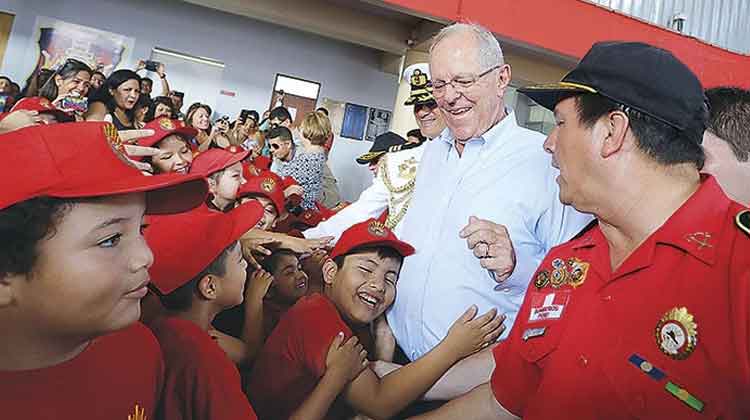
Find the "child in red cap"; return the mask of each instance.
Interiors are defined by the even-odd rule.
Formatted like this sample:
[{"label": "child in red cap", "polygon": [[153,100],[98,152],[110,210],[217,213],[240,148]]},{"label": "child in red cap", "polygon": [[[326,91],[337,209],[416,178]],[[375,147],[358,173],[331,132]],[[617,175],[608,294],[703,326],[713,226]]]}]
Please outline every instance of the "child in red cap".
[{"label": "child in red cap", "polygon": [[138,145],[157,148],[162,152],[155,156],[144,159],[144,161],[151,164],[155,174],[164,173],[176,173],[187,174],[193,161],[193,154],[190,147],[190,140],[197,135],[197,130],[191,127],[185,126],[181,121],[164,118],[158,118],[146,124],[143,129],[152,129],[155,133],[148,137],[140,139]]},{"label": "child in red cap", "polygon": [[[355,225],[344,232],[323,267],[326,286],[323,294],[314,294],[300,299],[283,317],[265,344],[256,362],[247,389],[248,396],[262,419],[286,419],[291,411],[303,404],[311,405],[308,395],[324,382],[325,360],[328,343],[341,332],[350,338],[353,329],[369,324],[384,312],[393,302],[402,260],[415,251],[411,246],[398,240],[381,222],[372,219]],[[371,369],[366,368],[348,384],[340,388],[344,392],[335,404],[331,405],[334,399],[321,398],[315,402],[320,418],[337,419],[349,418],[352,410],[373,418],[390,418],[425,392],[457,361],[495,341],[502,331],[502,320],[494,310],[475,318],[477,308],[473,306],[454,323],[445,339],[424,357],[380,379]]]},{"label": "child in red cap", "polygon": [[[246,203],[227,213],[215,212],[202,207],[184,214],[155,219],[147,231],[146,238],[153,249],[156,262],[151,270],[153,285],[168,313],[157,319],[150,325],[161,345],[166,365],[165,393],[160,412],[164,419],[212,419],[256,419],[255,413],[242,392],[239,373],[231,361],[209,333],[213,319],[221,310],[241,304],[243,300],[247,264],[244,260],[237,239],[260,219],[262,210],[257,203]],[[350,365],[356,364],[361,368],[362,361],[358,349],[351,346],[338,353],[344,365],[333,372],[339,376],[349,375]],[[340,350],[340,339],[334,351]]]},{"label": "child in red cap", "polygon": [[199,174],[207,178],[209,186],[210,198],[207,204],[211,209],[224,212],[230,210],[235,206],[240,186],[246,182],[241,161],[247,157],[248,152],[239,150],[235,153],[229,150],[214,148],[198,154],[194,159],[190,170],[190,174]]},{"label": "child in red cap", "polygon": [[275,228],[277,220],[285,213],[283,185],[279,176],[272,172],[263,172],[256,176],[247,179],[247,182],[239,188],[238,196],[241,204],[250,201],[257,201],[264,209],[264,215],[256,228],[266,231],[270,231]]},{"label": "child in red cap", "polygon": [[202,203],[207,193],[205,180],[192,176],[146,176],[129,164],[122,151],[123,145],[114,126],[107,123],[72,123],[51,127],[45,126],[26,128],[0,137],[0,177],[8,180],[0,197],[0,290],[0,404],[4,418],[26,418],[33,419],[69,417],[85,419],[153,419],[162,388],[163,364],[158,343],[148,329],[136,322],[140,314],[140,302],[146,291],[153,256],[142,236],[144,215],[185,211]]},{"label": "child in red cap", "polygon": [[166,366],[165,396],[162,405],[162,415],[168,419],[253,419],[255,415],[243,393],[237,369],[219,345],[209,334],[210,325],[216,315],[223,310],[241,304],[243,300],[247,264],[244,259],[238,241],[239,237],[256,224],[263,211],[257,203],[247,203],[227,213],[212,211],[204,207],[179,215],[155,218],[146,233],[146,238],[153,250],[156,262],[151,270],[152,286],[167,312],[149,324],[162,347]]}]

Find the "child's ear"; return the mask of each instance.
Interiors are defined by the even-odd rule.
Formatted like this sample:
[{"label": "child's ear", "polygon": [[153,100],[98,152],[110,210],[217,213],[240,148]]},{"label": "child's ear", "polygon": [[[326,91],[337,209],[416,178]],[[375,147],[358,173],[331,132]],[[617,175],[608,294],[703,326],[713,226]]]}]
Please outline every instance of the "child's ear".
[{"label": "child's ear", "polygon": [[198,284],[198,290],[201,297],[207,300],[213,300],[217,298],[218,292],[218,285],[217,278],[214,274],[210,274],[201,278]]},{"label": "child's ear", "polygon": [[13,282],[26,280],[20,277],[23,277],[19,275],[7,275],[0,277],[0,308],[11,305],[15,300],[15,295],[13,286]]},{"label": "child's ear", "polygon": [[212,177],[208,176],[210,177],[206,177],[207,183],[208,181],[209,193],[215,194],[214,193],[216,192],[217,188],[217,184],[216,180]]},{"label": "child's ear", "polygon": [[322,267],[323,279],[324,283],[329,286],[333,284],[335,278],[338,271],[338,268],[335,262],[331,258],[327,258]]}]

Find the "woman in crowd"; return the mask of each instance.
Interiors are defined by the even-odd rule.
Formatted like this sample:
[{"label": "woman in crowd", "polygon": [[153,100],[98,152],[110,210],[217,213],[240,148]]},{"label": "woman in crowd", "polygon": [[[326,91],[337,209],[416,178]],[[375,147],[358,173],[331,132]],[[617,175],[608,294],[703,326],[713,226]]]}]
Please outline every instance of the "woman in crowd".
[{"label": "woman in crowd", "polygon": [[118,130],[123,130],[136,128],[135,107],[140,96],[140,78],[134,71],[123,69],[114,71],[99,90],[89,107],[86,117],[86,121],[101,121],[106,120],[112,122]]},{"label": "woman in crowd", "polygon": [[185,119],[185,124],[196,129],[198,133],[195,138],[198,146],[198,151],[202,152],[208,149],[212,146],[213,134],[210,117],[212,113],[212,109],[208,105],[200,103],[193,103],[188,109]]},{"label": "woman in crowd", "polygon": [[143,128],[145,124],[145,117],[149,109],[151,104],[151,100],[146,96],[141,95],[138,100],[134,108],[135,124],[137,128]]},{"label": "woman in crowd", "polygon": [[322,178],[322,190],[317,200],[324,206],[328,208],[333,208],[340,204],[340,195],[337,186],[337,181],[330,169],[327,163],[327,155],[328,151],[325,147],[326,143],[332,135],[332,130],[330,121],[326,115],[320,111],[315,111],[306,115],[301,124],[302,143],[307,153],[322,154],[326,162],[323,167]]},{"label": "woman in crowd", "polygon": [[176,119],[174,107],[172,100],[166,96],[158,96],[152,100],[145,116],[145,122],[147,123],[159,118],[164,117],[171,119]]},{"label": "woman in crowd", "polygon": [[73,59],[67,59],[63,65],[48,78],[39,90],[39,96],[44,97],[51,101],[57,107],[66,111],[74,112],[81,117],[86,110],[87,106],[86,97],[89,91],[92,72],[88,65],[80,61]]}]

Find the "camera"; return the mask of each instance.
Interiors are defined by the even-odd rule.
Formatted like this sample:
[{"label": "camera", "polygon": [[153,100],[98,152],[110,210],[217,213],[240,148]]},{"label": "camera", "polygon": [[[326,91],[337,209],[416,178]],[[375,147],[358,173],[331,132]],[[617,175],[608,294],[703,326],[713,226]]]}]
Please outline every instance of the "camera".
[{"label": "camera", "polygon": [[147,60],[145,62],[145,68],[147,71],[156,72],[161,63],[157,61]]}]

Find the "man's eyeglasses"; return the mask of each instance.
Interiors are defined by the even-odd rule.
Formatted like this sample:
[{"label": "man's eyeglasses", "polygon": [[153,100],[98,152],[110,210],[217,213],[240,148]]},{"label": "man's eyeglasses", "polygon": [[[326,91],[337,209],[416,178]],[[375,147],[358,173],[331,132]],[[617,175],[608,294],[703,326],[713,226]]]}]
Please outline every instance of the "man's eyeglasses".
[{"label": "man's eyeglasses", "polygon": [[449,81],[435,80],[432,83],[434,96],[439,97],[444,96],[447,85],[451,85],[453,89],[459,92],[465,92],[476,84],[480,79],[493,71],[502,67],[499,65],[492,67],[479,75],[459,76],[455,77]]}]

